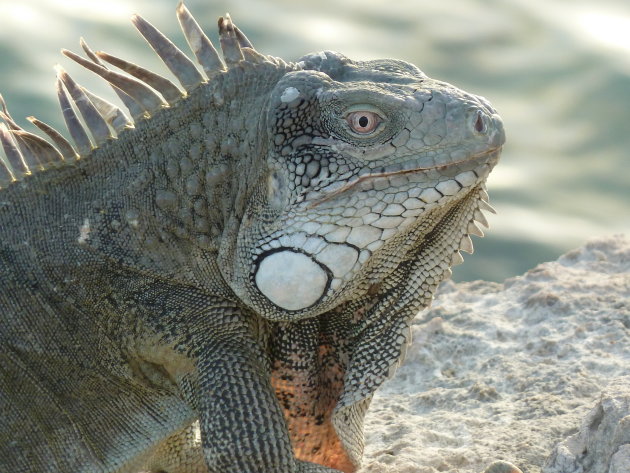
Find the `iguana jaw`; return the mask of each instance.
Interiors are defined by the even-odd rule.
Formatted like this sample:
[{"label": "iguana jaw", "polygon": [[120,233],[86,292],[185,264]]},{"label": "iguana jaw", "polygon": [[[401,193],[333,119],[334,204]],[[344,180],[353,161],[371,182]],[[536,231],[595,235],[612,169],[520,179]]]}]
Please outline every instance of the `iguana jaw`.
[{"label": "iguana jaw", "polygon": [[[321,190],[322,197],[316,198],[308,203],[307,208],[313,209],[328,201],[343,197],[346,194],[351,192],[361,185],[379,178],[386,178],[414,174],[420,174],[430,171],[443,171],[450,168],[465,167],[470,167],[472,172],[479,171],[487,163],[484,175],[479,177],[486,177],[492,167],[497,161],[502,147],[497,147],[485,152],[479,153],[462,160],[444,164],[422,167],[421,166],[408,169],[401,169],[390,171],[373,172],[361,175],[341,186],[330,186]],[[457,176],[470,171],[466,170],[453,177],[457,181]]]},{"label": "iguana jaw", "polygon": [[[328,177],[326,182],[311,181],[312,187],[292,205],[284,203],[285,208],[267,234],[257,242],[251,256],[250,282],[257,290],[250,293],[254,306],[267,306],[266,316],[271,320],[297,320],[316,315],[346,300],[353,292],[355,282],[362,279],[367,262],[395,243],[399,236],[418,228],[433,210],[457,202],[483,183],[498,160],[505,139],[500,119],[494,115],[488,115],[493,124],[484,135],[460,145],[458,150],[430,148],[419,155],[398,156],[396,160],[377,159],[350,178]],[[330,137],[323,140],[340,155],[348,154],[348,144]],[[268,188],[280,189],[284,186],[276,185]]]},{"label": "iguana jaw", "polygon": [[[434,209],[450,205],[464,198],[483,183],[498,158],[499,149],[463,163],[465,167],[456,166],[452,177],[436,184],[430,175],[427,179],[426,173],[439,172],[443,174],[443,166],[434,166],[430,168],[372,174],[340,189],[334,196],[326,196],[313,208],[303,207],[302,215],[307,221],[298,216],[284,220],[282,228],[259,246],[259,254],[254,263],[255,284],[260,292],[282,310],[270,318],[294,320],[315,315],[330,306],[342,302],[346,294],[351,293],[353,284],[366,269],[366,263],[398,237],[421,226]],[[371,185],[379,179],[399,179],[405,182],[397,188],[390,181],[386,183],[390,197],[400,192],[409,196],[405,201],[385,205],[382,198],[374,198],[375,188]],[[357,216],[342,216],[344,209],[356,209]],[[360,212],[361,207],[371,208],[368,213]],[[402,210],[397,214],[393,211],[397,208]],[[472,233],[463,228],[462,233]],[[379,207],[380,201],[384,208]]]}]

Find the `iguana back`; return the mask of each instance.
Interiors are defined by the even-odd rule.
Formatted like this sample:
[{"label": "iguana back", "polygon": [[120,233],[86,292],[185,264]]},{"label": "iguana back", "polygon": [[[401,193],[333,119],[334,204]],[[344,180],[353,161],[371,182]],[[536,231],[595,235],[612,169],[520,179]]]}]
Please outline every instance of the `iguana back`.
[{"label": "iguana back", "polygon": [[490,209],[483,185],[505,142],[501,121],[486,100],[431,79],[411,64],[393,60],[357,62],[333,52],[310,54],[293,64],[259,53],[228,17],[218,20],[222,58],[181,3],[176,13],[202,71],[147,21],[134,16],[133,23],[181,83],[179,87],[158,74],[106,53],[95,53],[82,41],[87,60],[67,50],[63,53],[106,79],[129,110],[128,114],[79,86],[63,69],[58,70],[57,92],[73,144],[35,118],[30,119],[49,139],[22,130],[2,103],[0,199],[0,472],[256,472],[357,471],[362,453],[362,419],[373,393],[402,360],[412,316],[429,304],[436,286],[461,259],[459,250],[472,251],[469,234],[482,234],[474,221],[486,222],[479,209]]}]

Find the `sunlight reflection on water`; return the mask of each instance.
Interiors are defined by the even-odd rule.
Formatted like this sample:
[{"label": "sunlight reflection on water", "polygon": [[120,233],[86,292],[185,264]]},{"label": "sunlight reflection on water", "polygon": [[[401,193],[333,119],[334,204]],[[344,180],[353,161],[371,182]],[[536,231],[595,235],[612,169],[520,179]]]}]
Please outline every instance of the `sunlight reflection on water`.
[{"label": "sunlight reflection on water", "polygon": [[3,14],[7,21],[16,24],[33,24],[41,21],[41,16],[37,10],[31,6],[23,4],[15,4],[7,7]]},{"label": "sunlight reflection on water", "polygon": [[614,13],[592,9],[578,13],[577,18],[580,29],[590,35],[593,41],[614,49],[619,49],[625,52],[630,52],[630,15],[624,15],[618,12]]}]

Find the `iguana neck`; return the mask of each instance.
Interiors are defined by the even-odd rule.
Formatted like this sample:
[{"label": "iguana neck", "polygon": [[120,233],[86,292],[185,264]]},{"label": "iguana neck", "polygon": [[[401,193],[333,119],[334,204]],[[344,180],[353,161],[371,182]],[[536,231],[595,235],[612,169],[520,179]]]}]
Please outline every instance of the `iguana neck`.
[{"label": "iguana neck", "polygon": [[[27,232],[29,225],[15,221],[10,226],[18,229],[3,235],[5,244],[26,245],[36,261],[50,268],[53,273],[72,272],[68,262],[74,262],[78,272],[85,271],[85,263],[106,260],[129,268],[180,281],[207,281],[206,275],[220,273],[207,267],[214,263],[219,242],[235,239],[245,203],[263,171],[262,161],[265,153],[267,99],[270,90],[291,67],[265,63],[232,68],[227,72],[219,73],[172,107],[160,110],[148,119],[137,122],[135,128],[122,132],[117,139],[109,141],[78,161],[35,174],[1,191],[0,204],[12,209],[47,228],[47,238],[35,238]],[[63,221],[51,210],[55,208],[64,208]],[[220,281],[208,281],[216,289]]]},{"label": "iguana neck", "polygon": [[[169,130],[157,131],[154,145],[147,143],[151,150],[147,167],[152,168],[154,179],[151,189],[154,199],[152,210],[159,228],[177,238],[188,241],[202,248],[215,251],[221,239],[226,237],[225,232],[229,220],[238,219],[251,188],[261,170],[261,159],[265,152],[265,135],[260,129],[264,129],[268,91],[276,84],[268,78],[269,71],[276,72],[279,79],[285,72],[267,68],[265,80],[261,80],[261,66],[232,70],[213,79],[211,83],[196,90],[180,104],[167,111]],[[141,195],[135,195],[132,200],[137,202]],[[137,193],[145,192],[141,188]]]}]

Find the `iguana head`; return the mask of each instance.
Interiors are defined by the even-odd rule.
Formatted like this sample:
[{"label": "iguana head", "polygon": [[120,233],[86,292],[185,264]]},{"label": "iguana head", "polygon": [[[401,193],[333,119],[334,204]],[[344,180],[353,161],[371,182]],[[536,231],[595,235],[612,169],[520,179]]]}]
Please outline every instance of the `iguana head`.
[{"label": "iguana head", "polygon": [[[302,68],[285,74],[272,92],[266,117],[266,155],[263,172],[249,202],[239,233],[231,283],[238,295],[259,312],[274,320],[292,320],[321,313],[365,291],[367,280],[377,283],[399,264],[409,252],[405,246],[395,253],[390,248],[400,242],[402,235],[416,231],[431,215],[434,222],[423,231],[425,235],[437,222],[435,214],[480,189],[497,160],[505,138],[501,119],[485,99],[462,91],[449,84],[431,79],[410,63],[395,60],[353,61],[339,54],[327,51],[305,56],[298,64]],[[387,261],[375,268],[379,253],[389,246]],[[460,239],[468,233],[468,221],[458,230]],[[418,246],[422,241],[421,233],[414,238]]]},{"label": "iguana head", "polygon": [[[397,60],[355,61],[329,51],[304,56],[296,65],[259,53],[227,16],[219,21],[221,57],[182,3],[176,12],[204,76],[189,58],[147,21],[134,16],[134,24],[185,89],[185,93],[169,80],[139,66],[103,52],[94,53],[82,42],[88,60],[64,49],[64,54],[108,81],[132,114],[133,123],[116,107],[83,89],[61,68],[58,73],[57,92],[74,147],[57,132],[35,118],[31,120],[50,137],[56,146],[20,128],[11,118],[0,96],[0,143],[7,157],[0,157],[0,188],[34,173],[78,158],[89,163],[97,153],[119,155],[122,141],[141,150],[132,157],[152,156],[152,168],[133,177],[140,192],[151,183],[154,200],[135,198],[129,200],[147,202],[148,209],[127,208],[123,213],[138,246],[128,264],[154,269],[175,266],[158,246],[165,234],[181,243],[181,266],[212,260],[205,253],[217,250],[222,278],[242,302],[270,320],[293,320],[316,315],[361,296],[391,275],[402,262],[413,259],[414,252],[444,220],[451,207],[475,195],[474,209],[483,206],[484,182],[499,156],[505,138],[501,120],[486,100],[430,78],[413,65]],[[458,249],[473,250],[467,234],[479,232],[469,228],[472,216],[451,222],[449,238],[460,245],[451,253],[436,258],[435,264],[447,268],[459,258]],[[154,234],[148,236],[138,217],[144,212]],[[150,131],[160,138],[147,144],[142,136]],[[92,136],[91,140],[79,121],[73,102]],[[203,254],[193,251],[184,241],[193,241]],[[127,74],[108,69],[104,62],[113,64]],[[122,236],[119,242],[126,248],[132,245]],[[181,155],[188,146],[191,159]],[[172,274],[186,273],[176,266]],[[166,126],[178,136],[168,136]]]}]

